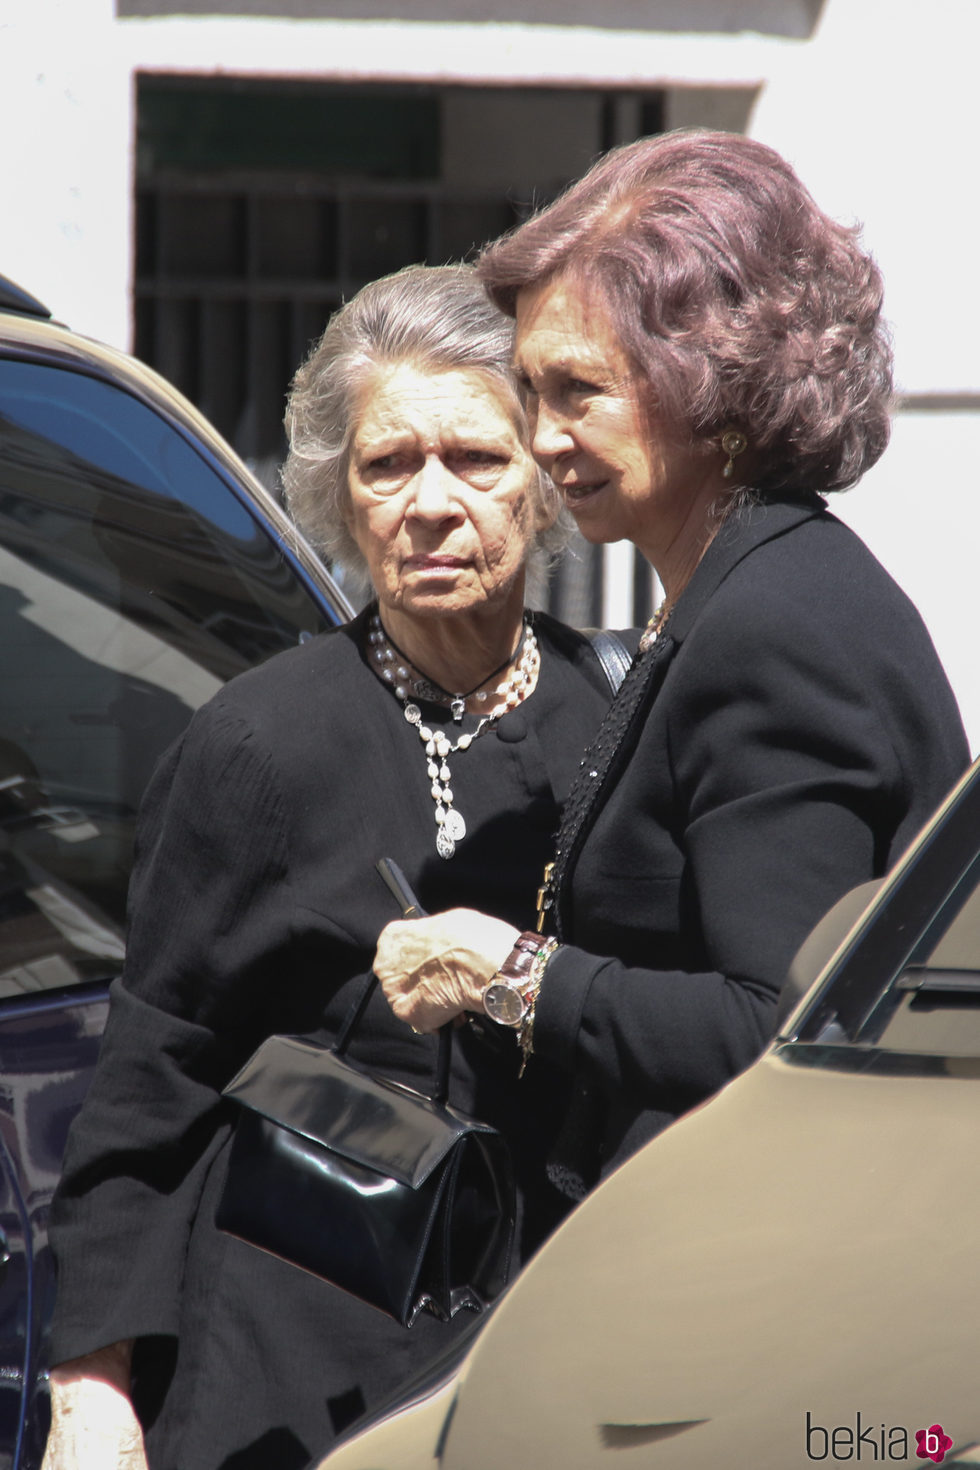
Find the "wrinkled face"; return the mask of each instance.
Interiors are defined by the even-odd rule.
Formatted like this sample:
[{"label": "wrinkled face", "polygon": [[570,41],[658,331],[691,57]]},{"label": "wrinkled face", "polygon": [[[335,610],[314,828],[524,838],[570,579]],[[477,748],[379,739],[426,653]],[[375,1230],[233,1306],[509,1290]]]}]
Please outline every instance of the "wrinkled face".
[{"label": "wrinkled face", "polygon": [[523,566],[539,523],[535,462],[522,441],[514,406],[487,376],[475,371],[436,372],[404,363],[380,368],[363,392],[350,457],[348,526],[367,563],[381,607],[424,616],[493,610],[523,599]]},{"label": "wrinkled face", "polygon": [[714,468],[694,452],[681,425],[674,434],[643,410],[637,391],[635,371],[620,344],[606,309],[600,301],[588,299],[574,279],[560,277],[518,293],[515,359],[517,374],[528,390],[528,410],[534,455],[559,488],[583,535],[593,543],[632,539],[655,565],[674,543]]}]

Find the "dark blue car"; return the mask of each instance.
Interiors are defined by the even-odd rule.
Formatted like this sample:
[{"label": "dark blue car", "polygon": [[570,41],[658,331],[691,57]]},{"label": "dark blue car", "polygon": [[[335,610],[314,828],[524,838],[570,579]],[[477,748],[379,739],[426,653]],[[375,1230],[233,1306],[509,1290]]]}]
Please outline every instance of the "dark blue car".
[{"label": "dark blue car", "polygon": [[123,955],[125,903],[137,806],[153,764],[200,704],[232,676],[350,615],[342,594],[288,523],[278,505],[191,406],[147,367],[52,323],[44,306],[0,277],[0,1470],[30,1470],[40,1464],[48,1423],[45,1345],[54,1287],[46,1224],[68,1128],[87,1088],[104,1022],[108,982],[119,972]]}]

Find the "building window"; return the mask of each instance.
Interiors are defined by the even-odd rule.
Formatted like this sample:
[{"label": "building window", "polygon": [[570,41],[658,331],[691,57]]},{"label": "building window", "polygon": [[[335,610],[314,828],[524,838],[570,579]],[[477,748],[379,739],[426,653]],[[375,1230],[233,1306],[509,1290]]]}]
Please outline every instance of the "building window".
[{"label": "building window", "polygon": [[[463,259],[557,193],[604,149],[664,126],[664,93],[323,85],[156,76],[139,79],[135,334],[135,354],[156,367],[200,407],[271,489],[284,451],[282,413],[289,380],[337,306],[369,280],[413,262]],[[602,622],[601,554],[579,541],[542,596],[559,616],[583,625]]]}]

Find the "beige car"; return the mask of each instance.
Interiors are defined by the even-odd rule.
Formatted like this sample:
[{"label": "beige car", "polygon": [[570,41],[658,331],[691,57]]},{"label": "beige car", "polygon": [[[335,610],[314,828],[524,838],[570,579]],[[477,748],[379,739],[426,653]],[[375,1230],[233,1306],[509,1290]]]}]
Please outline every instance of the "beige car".
[{"label": "beige car", "polygon": [[980,762],[976,763],[890,878],[844,899],[816,930],[795,963],[775,1041],[753,1067],[650,1144],[588,1198],[515,1281],[461,1355],[437,1369],[323,1461],[322,1470],[657,1470],[789,1470],[817,1463],[980,1466]]}]

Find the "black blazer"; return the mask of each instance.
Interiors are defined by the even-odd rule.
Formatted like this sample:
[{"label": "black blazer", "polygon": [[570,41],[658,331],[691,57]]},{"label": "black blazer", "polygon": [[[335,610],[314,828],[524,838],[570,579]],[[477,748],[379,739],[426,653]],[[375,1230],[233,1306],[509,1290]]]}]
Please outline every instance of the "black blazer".
[{"label": "black blazer", "polygon": [[620,760],[598,795],[584,841],[557,898],[564,947],[553,958],[537,1009],[534,1050],[578,1075],[589,1105],[579,1107],[564,1144],[589,1175],[582,1148],[599,1149],[590,1170],[610,1166],[753,1061],[769,1037],[778,993],[793,956],[813,925],[846,890],[887,870],[968,762],[967,743],[953,696],[926,629],[911,603],[856,537],[815,496],[803,503],[767,503],[732,516],[713,541],[666,625]]}]

